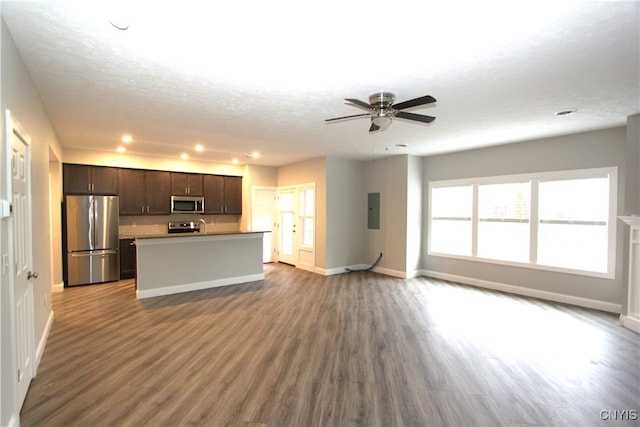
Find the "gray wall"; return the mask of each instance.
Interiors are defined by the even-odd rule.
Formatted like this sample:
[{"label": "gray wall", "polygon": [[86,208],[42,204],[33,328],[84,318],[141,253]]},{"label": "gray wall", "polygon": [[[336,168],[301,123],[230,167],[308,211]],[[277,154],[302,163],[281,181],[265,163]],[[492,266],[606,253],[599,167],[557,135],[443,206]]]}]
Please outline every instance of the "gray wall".
[{"label": "gray wall", "polygon": [[[429,157],[423,161],[425,185],[424,194],[424,212],[428,212],[428,182],[441,180],[560,170],[578,169],[615,166],[619,167],[618,212],[623,212],[625,188],[620,182],[624,173],[626,137],[625,127],[604,130],[455,153]],[[620,304],[624,287],[623,258],[623,230],[618,223],[617,236],[616,278],[612,280],[545,271],[432,256],[428,255],[424,244],[422,266],[424,270],[456,275],[543,291],[612,303]],[[427,243],[426,217],[422,241]]]},{"label": "gray wall", "polygon": [[326,231],[326,268],[329,270],[362,263],[365,241],[366,215],[366,195],[364,183],[364,163],[359,161],[330,157],[327,161]]},{"label": "gray wall", "polygon": [[380,193],[380,230],[365,230],[366,234],[366,259],[368,264],[373,263],[382,251],[383,257],[379,265],[379,271],[394,275],[404,275],[407,267],[407,222],[409,157],[404,155],[372,160],[365,165],[365,193]]},{"label": "gray wall", "polygon": [[625,183],[626,187],[624,209],[622,215],[640,215],[640,119],[640,114],[638,114],[627,118],[626,137],[626,159],[624,175]]}]

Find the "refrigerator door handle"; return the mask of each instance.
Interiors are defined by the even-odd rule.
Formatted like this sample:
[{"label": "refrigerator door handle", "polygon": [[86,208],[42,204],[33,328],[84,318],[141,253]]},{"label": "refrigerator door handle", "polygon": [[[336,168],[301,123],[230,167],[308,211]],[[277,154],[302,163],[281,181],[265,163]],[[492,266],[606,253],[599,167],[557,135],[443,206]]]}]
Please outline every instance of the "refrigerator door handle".
[{"label": "refrigerator door handle", "polygon": [[108,255],[112,255],[117,253],[118,252],[114,249],[115,250],[108,249],[110,250],[96,250],[80,252],[70,252],[70,256],[73,257],[86,257],[91,256]]}]

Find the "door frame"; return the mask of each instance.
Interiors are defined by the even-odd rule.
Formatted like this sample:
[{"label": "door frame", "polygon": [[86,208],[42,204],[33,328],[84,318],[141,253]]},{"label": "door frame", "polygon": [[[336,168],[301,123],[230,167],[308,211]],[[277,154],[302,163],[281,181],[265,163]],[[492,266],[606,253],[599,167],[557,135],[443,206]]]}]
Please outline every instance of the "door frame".
[{"label": "door frame", "polygon": [[[315,259],[316,241],[317,212],[316,207],[317,199],[316,184],[313,182],[280,187],[277,188],[276,194],[278,198],[276,202],[276,219],[277,223],[275,237],[277,261],[286,263],[307,271],[316,272],[316,263]],[[282,236],[281,229],[280,200],[279,202],[280,193],[285,191],[294,193],[294,200],[293,219],[295,230],[294,241],[292,242],[293,250],[293,254],[290,259],[281,259],[281,246]],[[302,220],[303,216],[300,211],[301,192],[309,189],[313,190],[314,200],[313,204],[314,208],[313,216],[314,220],[313,233],[313,242],[312,246],[306,246],[301,244],[301,240],[303,231]]]}]

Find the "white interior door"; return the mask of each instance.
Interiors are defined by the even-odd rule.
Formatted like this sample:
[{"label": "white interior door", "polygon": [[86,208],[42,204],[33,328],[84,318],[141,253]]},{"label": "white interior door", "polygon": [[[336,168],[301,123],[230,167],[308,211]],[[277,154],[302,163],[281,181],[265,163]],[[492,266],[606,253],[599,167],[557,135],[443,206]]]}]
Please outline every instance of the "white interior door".
[{"label": "white interior door", "polygon": [[276,207],[275,203],[276,199],[276,192],[275,188],[269,187],[254,187],[252,199],[252,230],[257,231],[272,231],[264,234],[263,241],[263,263],[272,262],[275,260],[275,253],[273,232],[275,223]]},{"label": "white interior door", "polygon": [[290,189],[278,189],[278,261],[290,264],[295,266],[298,262],[298,244],[296,236],[296,227],[297,223],[296,212],[296,203],[297,189],[294,188]]},{"label": "white interior door", "polygon": [[28,141],[13,125],[10,135],[11,143],[11,154],[12,234],[11,238],[12,242],[14,271],[13,284],[13,316],[15,328],[15,355],[17,374],[16,378],[17,386],[17,396],[18,410],[22,406],[30,383],[34,375],[33,346],[33,292],[30,282],[33,277],[30,268],[32,261],[30,204],[30,153]]}]

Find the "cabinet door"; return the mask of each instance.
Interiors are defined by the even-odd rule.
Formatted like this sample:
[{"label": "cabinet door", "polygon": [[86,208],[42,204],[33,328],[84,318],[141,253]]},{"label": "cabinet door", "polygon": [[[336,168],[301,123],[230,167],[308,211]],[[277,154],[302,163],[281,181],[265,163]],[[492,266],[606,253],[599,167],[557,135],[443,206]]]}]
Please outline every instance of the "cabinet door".
[{"label": "cabinet door", "polygon": [[161,214],[170,215],[171,182],[171,173],[163,171],[145,171],[146,191],[146,198],[147,214]]},{"label": "cabinet door", "polygon": [[203,196],[203,180],[202,175],[199,174],[171,172],[171,195],[188,196],[186,195],[197,196]]},{"label": "cabinet door", "polygon": [[184,173],[179,173],[171,172],[171,195],[184,196],[188,194],[188,188],[187,179],[188,175]]},{"label": "cabinet door", "polygon": [[90,167],[85,165],[67,164],[63,164],[63,190],[65,194],[69,193],[82,194],[91,194],[90,179]]},{"label": "cabinet door", "polygon": [[200,174],[187,174],[187,186],[189,190],[189,195],[198,196],[203,196],[203,176]]},{"label": "cabinet door", "polygon": [[110,167],[91,167],[91,175],[92,191],[95,193],[117,195],[118,193],[118,169]]},{"label": "cabinet door", "polygon": [[123,279],[136,278],[136,249],[134,239],[120,239],[120,278]]},{"label": "cabinet door", "polygon": [[120,215],[141,215],[145,213],[146,205],[144,171],[135,169],[118,169],[118,175],[119,187],[118,187]]},{"label": "cabinet door", "polygon": [[232,215],[238,215],[242,214],[242,177],[232,177],[228,176],[224,177],[225,187],[225,213]]},{"label": "cabinet door", "polygon": [[205,175],[203,179],[204,181],[204,191],[205,213],[210,214],[224,214],[224,177],[215,175]]}]

